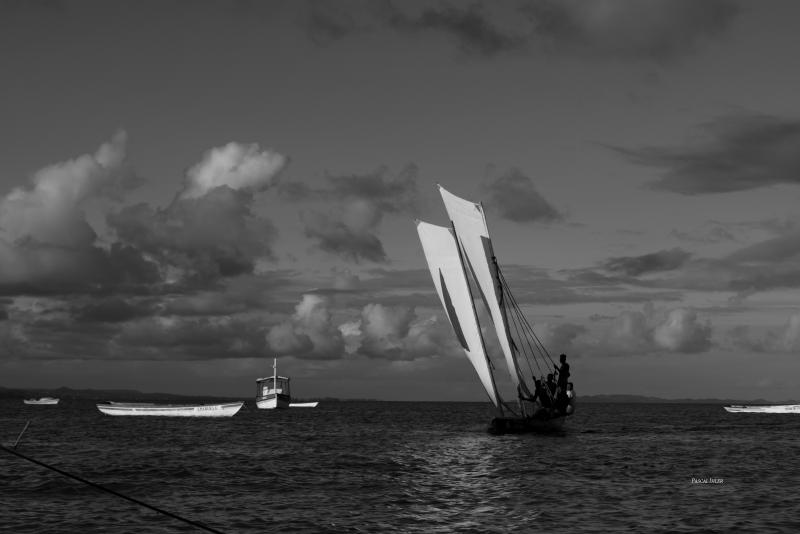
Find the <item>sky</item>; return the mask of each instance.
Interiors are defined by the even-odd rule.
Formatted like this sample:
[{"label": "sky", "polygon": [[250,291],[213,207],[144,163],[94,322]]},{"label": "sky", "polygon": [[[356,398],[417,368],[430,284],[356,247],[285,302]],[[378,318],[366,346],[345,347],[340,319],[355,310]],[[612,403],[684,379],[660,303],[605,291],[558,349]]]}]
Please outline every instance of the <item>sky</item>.
[{"label": "sky", "polygon": [[[415,230],[414,219],[448,225],[436,184],[484,205],[499,264],[526,316],[551,353],[567,353],[578,395],[623,393],[675,398],[800,399],[800,69],[796,68],[800,5],[793,1],[739,2],[724,0],[314,1],[0,1],[0,386],[32,388],[71,387],[242,397],[253,395],[256,378],[271,374],[273,356],[298,397],[373,398],[387,400],[485,400],[485,394],[440,307]],[[486,330],[490,358],[502,365],[495,338]]]}]

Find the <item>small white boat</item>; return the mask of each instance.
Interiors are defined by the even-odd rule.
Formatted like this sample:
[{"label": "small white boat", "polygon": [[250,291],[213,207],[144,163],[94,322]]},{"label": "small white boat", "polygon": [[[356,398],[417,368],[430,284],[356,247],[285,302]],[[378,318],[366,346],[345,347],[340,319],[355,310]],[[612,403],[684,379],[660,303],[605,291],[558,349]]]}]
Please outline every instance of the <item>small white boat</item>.
[{"label": "small white boat", "polygon": [[727,412],[734,413],[800,413],[800,405],[732,405],[723,407]]},{"label": "small white boat", "polygon": [[55,405],[59,403],[59,399],[50,397],[42,397],[38,399],[26,399],[22,402],[27,405]]},{"label": "small white boat", "polygon": [[104,414],[116,416],[160,416],[183,417],[230,417],[236,414],[244,404],[244,401],[237,402],[216,404],[168,404],[111,402],[96,404],[97,408]]},{"label": "small white boat", "polygon": [[305,403],[290,403],[289,407],[294,408],[313,408],[317,406],[319,402],[307,402]]}]

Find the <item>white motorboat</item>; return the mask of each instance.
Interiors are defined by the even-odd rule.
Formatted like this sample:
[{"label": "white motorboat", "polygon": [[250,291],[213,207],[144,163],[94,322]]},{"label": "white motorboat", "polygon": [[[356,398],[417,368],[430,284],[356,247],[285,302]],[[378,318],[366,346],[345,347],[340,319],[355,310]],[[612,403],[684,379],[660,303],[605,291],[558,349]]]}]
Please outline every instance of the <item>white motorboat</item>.
[{"label": "white motorboat", "polygon": [[723,407],[727,412],[734,413],[800,413],[800,405],[732,405]]},{"label": "white motorboat", "polygon": [[180,417],[230,417],[236,414],[244,404],[244,400],[237,402],[214,404],[165,404],[112,402],[96,404],[98,410],[107,415],[118,416],[157,416]]},{"label": "white motorboat", "polygon": [[294,408],[313,408],[317,406],[319,402],[306,402],[304,403],[290,403],[289,407]]},{"label": "white motorboat", "polygon": [[57,405],[60,399],[56,398],[48,397],[42,397],[38,399],[26,399],[22,402],[27,405]]},{"label": "white motorboat", "polygon": [[273,376],[257,379],[256,405],[259,409],[278,409],[289,408],[291,404],[290,378],[277,375],[277,358],[274,358],[273,365]]}]

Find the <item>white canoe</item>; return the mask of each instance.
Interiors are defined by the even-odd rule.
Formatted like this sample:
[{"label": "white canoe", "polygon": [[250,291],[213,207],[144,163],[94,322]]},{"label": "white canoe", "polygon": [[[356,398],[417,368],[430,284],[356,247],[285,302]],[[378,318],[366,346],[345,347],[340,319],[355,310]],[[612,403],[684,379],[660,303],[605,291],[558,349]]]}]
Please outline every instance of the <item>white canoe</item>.
[{"label": "white canoe", "polygon": [[38,399],[25,399],[23,402],[28,405],[55,405],[59,403],[59,398],[43,397]]},{"label": "white canoe", "polygon": [[317,406],[319,402],[307,402],[305,403],[290,403],[289,407],[294,408],[313,408]]},{"label": "white canoe", "polygon": [[732,413],[800,413],[800,405],[733,405],[729,406],[724,406],[725,410]]},{"label": "white canoe", "polygon": [[113,402],[97,404],[97,408],[104,414],[118,416],[161,416],[184,417],[229,417],[234,415],[243,407],[244,401],[230,403],[214,404],[164,404],[142,403],[123,403]]}]

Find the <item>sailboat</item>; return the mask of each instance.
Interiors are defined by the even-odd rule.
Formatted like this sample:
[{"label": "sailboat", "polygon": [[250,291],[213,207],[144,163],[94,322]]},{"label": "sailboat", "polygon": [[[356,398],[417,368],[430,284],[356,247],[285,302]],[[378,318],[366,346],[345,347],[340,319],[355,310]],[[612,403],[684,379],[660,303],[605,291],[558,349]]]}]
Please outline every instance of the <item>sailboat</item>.
[{"label": "sailboat", "polygon": [[[417,230],[436,290],[459,343],[472,364],[487,395],[495,410],[495,416],[489,427],[489,432],[497,434],[560,430],[567,416],[574,412],[574,395],[556,398],[548,388],[536,387],[532,395],[520,362],[527,362],[529,377],[534,374],[534,365],[543,379],[556,365],[526,319],[510,291],[495,256],[482,205],[456,196],[439,185],[439,191],[452,224],[450,228],[416,220]],[[499,392],[495,378],[495,367],[488,355],[476,308],[470,278],[473,282],[493,324],[511,381],[517,391],[516,403],[504,400]]]},{"label": "sailboat", "polygon": [[317,406],[318,402],[291,403],[290,378],[277,375],[277,358],[274,358],[273,365],[273,376],[257,379],[256,404],[258,408],[263,409],[304,408],[312,408]]}]

